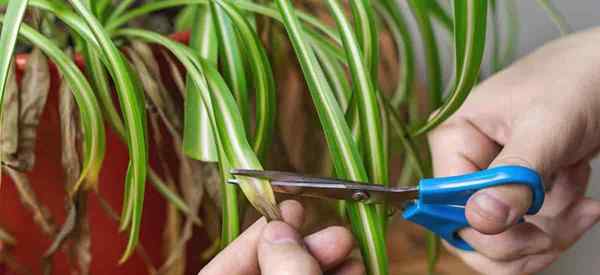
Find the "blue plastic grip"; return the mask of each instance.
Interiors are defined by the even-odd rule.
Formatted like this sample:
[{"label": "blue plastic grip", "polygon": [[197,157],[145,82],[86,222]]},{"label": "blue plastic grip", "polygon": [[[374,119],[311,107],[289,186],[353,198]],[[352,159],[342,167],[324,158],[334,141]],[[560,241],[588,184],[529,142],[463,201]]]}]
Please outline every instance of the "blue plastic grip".
[{"label": "blue plastic grip", "polygon": [[536,214],[542,206],[544,199],[544,187],[538,173],[528,168],[519,166],[502,166],[460,176],[426,179],[421,180],[419,184],[419,199],[409,204],[403,214],[404,218],[422,226],[435,233],[452,245],[462,250],[473,251],[472,247],[456,234],[459,230],[469,226],[465,216],[464,206],[472,194],[482,189],[490,187],[511,184],[520,184],[528,186],[532,192],[532,204],[527,213],[531,215]]}]

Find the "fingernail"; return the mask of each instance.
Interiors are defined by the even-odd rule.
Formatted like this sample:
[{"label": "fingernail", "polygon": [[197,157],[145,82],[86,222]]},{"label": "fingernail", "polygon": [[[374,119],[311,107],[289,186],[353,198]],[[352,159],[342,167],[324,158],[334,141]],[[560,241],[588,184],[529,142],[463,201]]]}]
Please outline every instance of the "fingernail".
[{"label": "fingernail", "polygon": [[475,195],[474,200],[475,205],[480,215],[484,216],[485,218],[490,219],[502,224],[506,224],[508,222],[510,207],[502,201],[490,194],[482,192]]},{"label": "fingernail", "polygon": [[279,245],[284,244],[300,244],[299,236],[293,228],[284,222],[275,221],[268,224],[264,230],[262,235],[264,240],[271,244]]}]

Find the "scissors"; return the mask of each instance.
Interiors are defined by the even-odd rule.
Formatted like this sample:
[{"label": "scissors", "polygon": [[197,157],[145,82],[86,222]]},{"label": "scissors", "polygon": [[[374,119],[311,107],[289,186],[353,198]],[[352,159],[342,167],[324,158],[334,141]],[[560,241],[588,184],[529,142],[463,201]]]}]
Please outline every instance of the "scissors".
[{"label": "scissors", "polygon": [[[329,178],[312,177],[288,172],[235,169],[230,172],[235,177],[251,177],[269,180],[274,192],[302,196],[336,199],[372,204],[387,204],[403,211],[403,218],[420,225],[437,234],[455,247],[467,251],[473,251],[472,247],[457,234],[458,231],[469,226],[468,222],[465,216],[465,206],[469,198],[476,192],[484,188],[512,184],[520,184],[529,187],[533,194],[532,203],[526,214],[533,215],[539,211],[544,201],[544,187],[538,172],[522,166],[501,166],[459,176],[421,179],[416,187],[387,187],[379,185]],[[228,182],[235,185],[239,183],[235,178]]]}]

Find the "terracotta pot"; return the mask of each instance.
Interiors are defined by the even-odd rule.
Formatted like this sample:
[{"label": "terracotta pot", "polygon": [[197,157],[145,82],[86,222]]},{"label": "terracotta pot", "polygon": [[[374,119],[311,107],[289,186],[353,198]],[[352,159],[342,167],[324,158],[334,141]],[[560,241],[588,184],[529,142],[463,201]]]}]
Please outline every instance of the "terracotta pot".
[{"label": "terracotta pot", "polygon": [[[28,176],[40,202],[48,208],[58,226],[63,223],[66,215],[65,202],[66,195],[64,190],[63,171],[61,164],[61,146],[58,107],[58,95],[60,82],[55,65],[50,64],[52,79],[48,102],[42,115],[36,147],[36,161],[34,169]],[[41,274],[40,265],[40,258],[51,243],[50,239],[44,235],[33,221],[32,212],[24,208],[20,201],[14,185],[8,176],[3,175],[0,196],[0,224],[17,239],[17,244],[11,252],[19,263],[29,269],[32,274]],[[96,195],[90,194],[88,205],[88,212],[92,239],[91,251],[92,255],[91,274],[147,274],[146,266],[137,254],[120,267],[118,261],[126,245],[127,234],[118,232],[117,223],[108,216],[102,208]],[[113,131],[107,126],[106,158],[100,177],[99,192],[118,213],[121,209],[123,186],[128,160],[127,148]],[[154,265],[159,267],[163,260],[161,236],[165,217],[165,200],[147,183],[141,234],[141,242]],[[198,255],[202,248],[207,246],[203,232],[197,232],[194,239],[188,244],[188,248],[193,248],[188,266],[188,274],[196,274],[201,267]],[[76,263],[70,263],[64,251],[55,255],[53,274],[70,274]],[[22,75],[28,56],[19,54],[16,58],[18,80]],[[172,35],[175,40],[186,42],[189,36],[186,32]],[[4,267],[0,274],[13,274]],[[151,163],[156,163],[156,158],[151,154]],[[82,65],[81,57],[75,59]]]}]

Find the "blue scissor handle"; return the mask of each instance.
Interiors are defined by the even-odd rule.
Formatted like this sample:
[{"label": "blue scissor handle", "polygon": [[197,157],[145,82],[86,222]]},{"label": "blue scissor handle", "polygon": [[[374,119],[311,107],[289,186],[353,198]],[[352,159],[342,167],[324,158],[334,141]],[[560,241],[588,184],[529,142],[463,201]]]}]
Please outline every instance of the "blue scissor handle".
[{"label": "blue scissor handle", "polygon": [[419,198],[408,205],[403,214],[404,218],[420,225],[437,234],[455,247],[469,251],[473,250],[471,246],[458,236],[457,232],[461,229],[469,226],[465,216],[465,204],[472,194],[482,189],[490,187],[511,184],[521,184],[530,187],[533,194],[532,204],[527,213],[531,215],[536,214],[540,209],[544,200],[544,188],[540,177],[538,173],[528,168],[519,166],[502,166],[460,176],[424,179],[419,182]]}]

